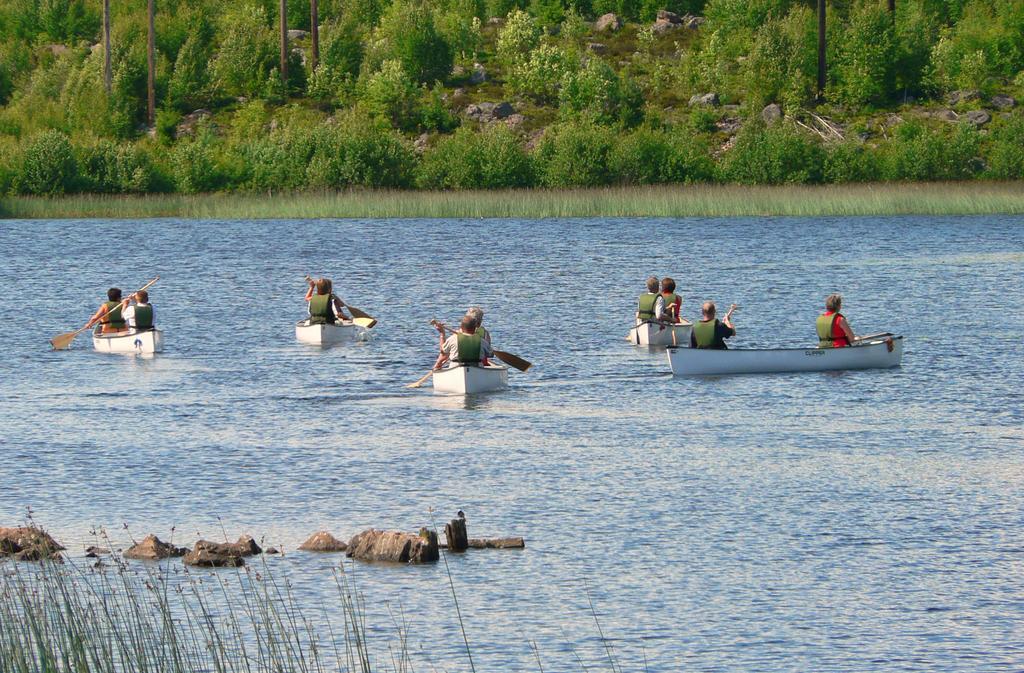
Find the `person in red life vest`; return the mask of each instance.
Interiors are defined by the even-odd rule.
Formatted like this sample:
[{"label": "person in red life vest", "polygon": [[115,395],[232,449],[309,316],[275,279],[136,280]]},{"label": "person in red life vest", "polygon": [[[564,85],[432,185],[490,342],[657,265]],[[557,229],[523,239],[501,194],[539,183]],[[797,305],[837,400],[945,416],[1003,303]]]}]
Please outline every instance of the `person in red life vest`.
[{"label": "person in red life vest", "polygon": [[98,323],[101,333],[113,333],[127,330],[127,326],[122,314],[122,291],[118,288],[109,288],[108,293],[108,301],[102,303],[85,327],[89,328]]},{"label": "person in red life vest", "polygon": [[309,285],[305,297],[310,315],[309,324],[335,324],[340,321],[346,322],[352,320],[344,312],[345,303],[332,293],[332,281],[326,278],[321,278],[316,280],[306,277]]},{"label": "person in red life vest", "polygon": [[452,366],[465,365],[487,366],[493,353],[489,341],[483,339],[476,329],[477,325],[475,317],[466,314],[461,320],[460,329],[447,336],[445,327],[441,322],[431,321],[440,334],[440,352],[433,369],[438,369],[450,361]]},{"label": "person in red life vest", "polygon": [[716,318],[716,305],[712,301],[707,301],[702,306],[702,319],[694,324],[691,334],[691,348],[723,350],[728,349],[725,339],[735,336],[736,331],[731,319],[733,312],[738,308],[736,304],[731,305],[722,322]]},{"label": "person in red life vest", "polygon": [[840,312],[843,298],[838,294],[831,294],[825,299],[826,311],[817,318],[816,328],[819,339],[818,348],[837,348],[851,346],[857,339],[844,316]]},{"label": "person in red life vest", "polygon": [[662,318],[665,322],[674,323],[680,322],[680,316],[682,297],[675,293],[676,283],[671,277],[665,277],[661,282],[661,295],[663,303],[663,309]]}]

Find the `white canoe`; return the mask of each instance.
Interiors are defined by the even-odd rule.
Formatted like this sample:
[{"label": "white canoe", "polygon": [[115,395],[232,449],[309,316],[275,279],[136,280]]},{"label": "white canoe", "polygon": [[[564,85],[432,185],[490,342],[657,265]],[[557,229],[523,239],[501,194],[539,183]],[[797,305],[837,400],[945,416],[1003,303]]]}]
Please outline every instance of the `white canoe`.
[{"label": "white canoe", "polygon": [[674,376],[687,376],[826,371],[888,368],[900,366],[902,357],[902,336],[894,336],[890,338],[878,338],[854,346],[840,348],[775,349],[740,349],[718,350],[682,348],[668,348],[668,359]]},{"label": "white canoe", "polygon": [[95,351],[114,353],[130,353],[149,354],[163,352],[163,332],[157,329],[139,331],[131,330],[109,334],[93,333],[93,343]]},{"label": "white canoe", "polygon": [[508,369],[500,365],[490,364],[486,366],[464,365],[455,365],[433,372],[433,390],[440,392],[459,394],[471,394],[487,392],[506,388],[508,384]]},{"label": "white canoe", "polygon": [[349,321],[345,321],[334,324],[316,324],[310,325],[307,318],[296,323],[295,332],[297,340],[302,343],[321,346],[360,341],[364,341],[369,337],[366,329]]},{"label": "white canoe", "polygon": [[683,321],[673,324],[644,321],[639,323],[631,329],[627,338],[632,344],[640,346],[668,346],[689,347],[693,324],[685,319]]}]

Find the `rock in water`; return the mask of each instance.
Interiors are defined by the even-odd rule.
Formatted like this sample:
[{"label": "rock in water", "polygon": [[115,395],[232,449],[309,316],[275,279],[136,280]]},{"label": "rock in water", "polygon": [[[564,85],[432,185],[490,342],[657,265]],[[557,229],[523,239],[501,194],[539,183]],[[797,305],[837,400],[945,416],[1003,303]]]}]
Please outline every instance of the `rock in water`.
[{"label": "rock in water", "polygon": [[417,534],[369,529],[354,536],[348,543],[347,557],[368,561],[383,561],[409,563],[419,563],[436,562],[439,558],[437,534],[424,528]]},{"label": "rock in water", "polygon": [[185,555],[189,550],[184,547],[177,547],[171,544],[162,542],[157,536],[150,534],[145,537],[142,542],[135,544],[123,553],[124,558],[136,560],[158,560],[171,557],[179,557]]},{"label": "rock in water", "polygon": [[220,543],[203,540],[196,541],[193,552],[205,551],[215,555],[230,556],[239,558],[253,555],[262,554],[262,550],[251,536],[245,535],[239,538],[235,543]]},{"label": "rock in water", "polygon": [[300,550],[317,552],[343,552],[347,550],[348,546],[346,543],[336,538],[327,531],[321,531],[314,534],[298,547]]},{"label": "rock in water", "polygon": [[39,528],[27,526],[26,527],[4,528],[0,527],[0,557],[7,556],[13,556],[16,560],[35,561],[49,558],[55,560],[60,560],[59,552],[66,549],[54,540],[49,534]]},{"label": "rock in water", "polygon": [[184,556],[183,561],[186,565],[201,567],[238,567],[244,565],[244,560],[239,556],[215,553],[205,548],[198,548],[189,552]]}]

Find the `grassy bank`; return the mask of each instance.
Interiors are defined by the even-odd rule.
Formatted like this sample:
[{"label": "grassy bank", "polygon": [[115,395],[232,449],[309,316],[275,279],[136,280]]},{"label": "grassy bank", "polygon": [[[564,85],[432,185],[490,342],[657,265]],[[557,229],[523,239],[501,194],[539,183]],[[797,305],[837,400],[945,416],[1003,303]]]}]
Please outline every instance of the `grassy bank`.
[{"label": "grassy bank", "polygon": [[564,190],[462,191],[448,192],[378,191],[268,195],[242,194],[122,196],[79,195],[60,198],[16,197],[0,200],[0,216],[7,218],[40,219],[63,218],[127,218],[172,217],[207,219],[371,218],[602,217],[777,216],[940,215],[985,214],[1024,214],[1024,182],[1000,183],[949,183],[763,187],[723,186],[636,187]]}]

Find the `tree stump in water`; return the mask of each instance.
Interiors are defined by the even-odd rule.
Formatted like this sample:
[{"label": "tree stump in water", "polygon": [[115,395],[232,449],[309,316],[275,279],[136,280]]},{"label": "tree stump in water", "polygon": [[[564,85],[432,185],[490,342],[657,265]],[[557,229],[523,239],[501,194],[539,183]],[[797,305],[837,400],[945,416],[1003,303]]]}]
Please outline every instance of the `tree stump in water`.
[{"label": "tree stump in water", "polygon": [[468,547],[468,536],[465,518],[461,518],[452,519],[445,527],[445,534],[448,550],[454,552],[464,552]]}]

